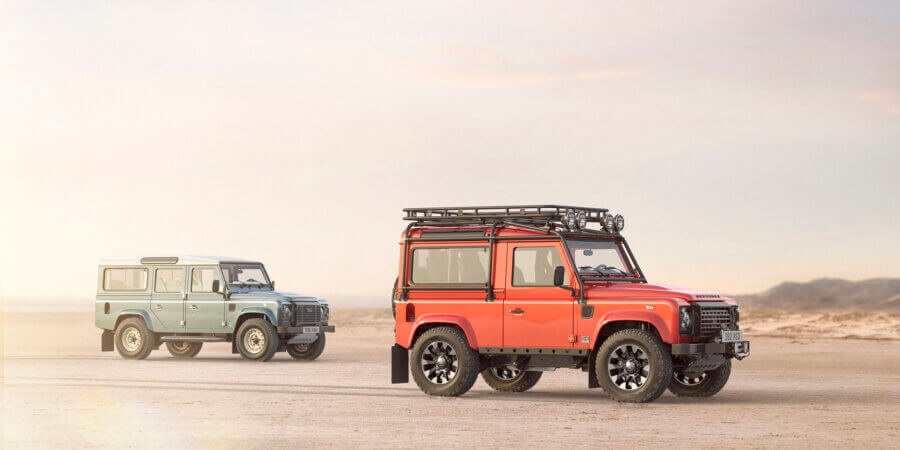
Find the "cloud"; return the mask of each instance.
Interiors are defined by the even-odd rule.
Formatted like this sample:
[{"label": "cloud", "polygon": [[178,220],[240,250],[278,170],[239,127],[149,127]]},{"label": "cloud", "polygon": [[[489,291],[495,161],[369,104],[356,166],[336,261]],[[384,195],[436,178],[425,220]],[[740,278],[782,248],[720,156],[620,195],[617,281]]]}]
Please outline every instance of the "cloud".
[{"label": "cloud", "polygon": [[896,116],[900,116],[900,96],[896,91],[890,90],[880,90],[878,91],[868,91],[858,94],[857,98],[865,102],[870,103],[878,107],[886,114]]},{"label": "cloud", "polygon": [[433,52],[436,58],[420,64],[417,72],[426,79],[459,86],[490,87],[512,87],[526,85],[551,83],[570,80],[595,80],[631,77],[643,74],[644,70],[630,67],[621,67],[600,63],[586,56],[558,53],[543,57],[531,55],[517,57],[480,46],[463,45],[441,46]]}]

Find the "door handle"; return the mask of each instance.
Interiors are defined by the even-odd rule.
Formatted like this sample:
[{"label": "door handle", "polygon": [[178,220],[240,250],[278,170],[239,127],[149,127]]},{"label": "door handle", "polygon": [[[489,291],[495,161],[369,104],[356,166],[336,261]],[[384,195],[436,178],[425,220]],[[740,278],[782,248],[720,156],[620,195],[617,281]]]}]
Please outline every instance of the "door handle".
[{"label": "door handle", "polygon": [[161,310],[162,308],[163,307],[159,304],[157,304],[156,306],[155,304],[155,309],[157,310]]},{"label": "door handle", "polygon": [[522,309],[513,309],[508,311],[511,313],[516,314],[520,314],[524,313],[524,310]]},{"label": "door handle", "polygon": [[190,308],[192,310],[196,310],[199,308],[195,305],[191,305]]}]

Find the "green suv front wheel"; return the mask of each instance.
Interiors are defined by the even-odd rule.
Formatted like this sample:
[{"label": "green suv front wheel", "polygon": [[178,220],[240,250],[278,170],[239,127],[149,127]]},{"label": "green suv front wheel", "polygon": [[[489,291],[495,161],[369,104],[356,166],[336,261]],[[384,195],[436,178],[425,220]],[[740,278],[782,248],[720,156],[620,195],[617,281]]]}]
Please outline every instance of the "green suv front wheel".
[{"label": "green suv front wheel", "polygon": [[278,335],[274,326],[265,319],[257,318],[247,319],[241,326],[235,338],[237,348],[242,357],[247,360],[266,361],[270,360],[275,354],[280,344]]},{"label": "green suv front wheel", "polygon": [[326,341],[325,334],[323,333],[319,335],[317,340],[309,344],[296,344],[286,345],[286,350],[294,360],[314,360],[322,354],[324,350]]}]

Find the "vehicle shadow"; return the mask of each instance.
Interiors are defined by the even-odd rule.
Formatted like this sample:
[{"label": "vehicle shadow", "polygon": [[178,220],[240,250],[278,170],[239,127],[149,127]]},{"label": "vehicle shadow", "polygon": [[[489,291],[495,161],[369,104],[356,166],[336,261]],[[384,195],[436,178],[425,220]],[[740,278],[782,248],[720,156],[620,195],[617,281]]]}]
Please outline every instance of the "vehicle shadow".
[{"label": "vehicle shadow", "polygon": [[[5,386],[50,386],[113,389],[135,389],[180,390],[289,395],[356,396],[364,397],[405,398],[420,396],[424,399],[434,398],[421,393],[415,384],[379,386],[360,386],[329,384],[299,384],[283,383],[176,381],[161,386],[158,379],[86,378],[18,377],[10,377],[5,380]],[[832,388],[823,390],[785,391],[758,389],[737,389],[723,392],[711,398],[696,398],[678,397],[668,393],[646,406],[660,406],[702,404],[707,405],[767,405],[800,406],[814,404],[897,404],[898,395],[884,395],[877,392],[858,390],[843,390],[837,395]],[[521,393],[497,392],[480,386],[453,401],[490,400],[507,402],[596,404],[600,403],[619,404],[608,398],[601,390],[544,391],[538,390]]]},{"label": "vehicle shadow", "polygon": [[[838,394],[830,387],[824,387],[820,390],[786,391],[759,389],[743,389],[726,390],[710,398],[678,397],[668,392],[650,404],[655,405],[724,404],[731,405],[793,405],[828,404],[896,404],[900,399],[899,395],[886,395],[861,389],[857,390],[843,390]],[[562,392],[560,391],[542,392],[538,390],[521,393],[512,393],[489,391],[479,391],[467,393],[465,398],[486,398],[501,399],[505,401],[544,402],[586,402],[607,401],[614,402],[598,389],[585,390],[583,391]]]}]

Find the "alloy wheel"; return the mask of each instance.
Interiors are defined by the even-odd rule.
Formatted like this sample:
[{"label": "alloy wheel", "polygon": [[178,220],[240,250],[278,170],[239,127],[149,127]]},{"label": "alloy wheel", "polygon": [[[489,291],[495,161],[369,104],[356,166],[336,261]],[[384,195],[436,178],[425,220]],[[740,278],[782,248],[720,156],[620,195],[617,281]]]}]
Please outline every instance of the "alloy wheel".
[{"label": "alloy wheel", "polygon": [[691,376],[692,375],[683,374],[676,371],[673,374],[674,380],[679,383],[686,386],[694,386],[699,384],[704,381],[707,377],[707,373],[703,372],[699,374]]},{"label": "alloy wheel", "polygon": [[635,344],[625,344],[617,347],[610,353],[607,363],[607,372],[610,379],[616,387],[623,390],[630,391],[639,389],[646,383],[650,373],[651,366],[645,349]]},{"label": "alloy wheel", "polygon": [[507,381],[515,379],[520,376],[522,372],[519,368],[514,365],[506,365],[504,366],[491,368],[492,374],[499,379]]},{"label": "alloy wheel", "polygon": [[437,384],[446,384],[451,382],[456,376],[459,370],[459,359],[456,351],[448,342],[439,340],[429,343],[426,347],[422,355],[420,363],[422,369],[427,379],[431,382]]}]

